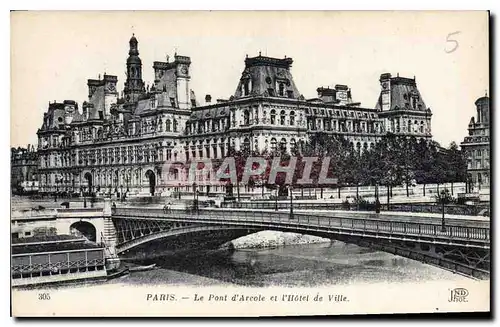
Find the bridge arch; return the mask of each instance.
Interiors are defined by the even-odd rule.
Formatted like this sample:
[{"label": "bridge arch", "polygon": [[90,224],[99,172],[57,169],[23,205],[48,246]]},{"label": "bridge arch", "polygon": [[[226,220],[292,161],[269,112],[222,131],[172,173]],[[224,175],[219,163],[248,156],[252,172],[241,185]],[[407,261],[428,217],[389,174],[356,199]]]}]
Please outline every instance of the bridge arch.
[{"label": "bridge arch", "polygon": [[79,221],[70,225],[70,234],[77,236],[82,236],[88,239],[89,241],[96,242],[97,236],[97,230],[95,226],[91,223],[86,221]]},{"label": "bridge arch", "polygon": [[202,225],[189,225],[179,228],[175,228],[141,236],[120,244],[116,248],[116,253],[119,254],[149,242],[165,239],[178,237],[184,235],[201,233],[202,232],[209,232],[222,231],[235,232],[228,235],[237,235],[235,236],[230,236],[225,239],[220,240],[220,245],[221,245],[238,237],[258,232],[259,230],[244,228],[236,226],[224,226]]},{"label": "bridge arch", "polygon": [[[490,242],[489,221],[465,221],[461,219],[448,219],[446,228],[442,229],[439,218],[432,217],[423,221],[410,216],[394,215],[387,213],[382,214],[337,212],[328,214],[319,212],[295,213],[292,220],[289,213],[258,210],[247,210],[205,209],[193,211],[173,210],[165,212],[160,209],[120,208],[112,215],[116,227],[126,221],[135,221],[144,224],[162,224],[161,230],[155,229],[152,234],[163,233],[161,237],[186,234],[186,228],[201,228],[205,230],[219,230],[224,227],[250,231],[271,230],[313,235],[337,240],[402,256],[458,273],[478,278],[489,275],[490,265]],[[136,246],[130,242],[144,243],[160,237],[152,235],[142,239],[133,234],[117,247],[122,248],[128,242],[130,247]],[[178,229],[172,224],[183,224],[184,231]],[[130,234],[130,223],[123,231]],[[117,232],[120,236],[120,227]]]}]

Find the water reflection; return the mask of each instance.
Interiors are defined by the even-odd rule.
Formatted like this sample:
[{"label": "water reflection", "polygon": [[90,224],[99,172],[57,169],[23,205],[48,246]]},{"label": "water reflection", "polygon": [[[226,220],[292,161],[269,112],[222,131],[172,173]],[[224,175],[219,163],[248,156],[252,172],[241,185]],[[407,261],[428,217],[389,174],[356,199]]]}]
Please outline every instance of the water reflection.
[{"label": "water reflection", "polygon": [[259,287],[276,286],[284,286],[288,287],[301,286],[307,287],[361,283],[371,283],[387,281],[396,282],[412,282],[432,280],[463,280],[467,278],[438,268],[393,255],[339,242],[333,242],[329,244],[315,244],[290,246],[268,249],[255,249],[237,250],[232,253],[224,252],[198,253],[179,256],[171,256],[140,262],[144,264],[156,263],[158,268],[154,271],[135,273],[121,279],[119,283],[146,284],[158,283],[165,284],[212,285],[220,283]]}]

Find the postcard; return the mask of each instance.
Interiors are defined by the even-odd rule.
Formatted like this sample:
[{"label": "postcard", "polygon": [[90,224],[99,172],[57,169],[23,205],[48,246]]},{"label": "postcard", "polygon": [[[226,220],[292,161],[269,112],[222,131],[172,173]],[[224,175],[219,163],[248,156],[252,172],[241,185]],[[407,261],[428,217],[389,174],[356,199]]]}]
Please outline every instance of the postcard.
[{"label": "postcard", "polygon": [[12,316],[23,317],[264,317],[463,312],[490,312],[490,233],[490,144],[489,11],[12,11],[11,16],[11,266]]}]

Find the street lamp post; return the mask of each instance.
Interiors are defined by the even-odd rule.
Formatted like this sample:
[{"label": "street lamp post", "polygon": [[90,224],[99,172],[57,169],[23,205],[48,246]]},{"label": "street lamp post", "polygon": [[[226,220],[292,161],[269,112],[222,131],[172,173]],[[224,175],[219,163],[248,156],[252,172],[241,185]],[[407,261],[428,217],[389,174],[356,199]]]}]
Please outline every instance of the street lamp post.
[{"label": "street lamp post", "polygon": [[118,187],[118,179],[115,175],[114,180],[114,184],[115,188],[114,190],[115,196],[117,196],[118,190],[117,185]]},{"label": "street lamp post", "polygon": [[290,219],[294,219],[293,206],[293,188],[291,184],[290,184],[289,188],[290,196]]},{"label": "street lamp post", "polygon": [[442,202],[442,213],[441,230],[442,232],[446,232],[445,221],[445,204],[443,200]]},{"label": "street lamp post", "polygon": [[83,186],[81,186],[80,189],[81,192],[83,197],[83,204],[84,208],[88,207],[86,206],[86,202],[85,187]]},{"label": "street lamp post", "polygon": [[278,211],[278,186],[276,185],[275,201],[275,211]]},{"label": "street lamp post", "polygon": [[442,214],[441,227],[441,232],[446,232],[445,219],[445,205],[448,201],[448,197],[445,190],[442,190],[438,195],[439,202],[441,203]]},{"label": "street lamp post", "polygon": [[199,209],[197,208],[197,201],[196,194],[197,196],[196,189],[197,185],[194,181],[193,186],[193,206],[194,210],[195,210]]},{"label": "street lamp post", "polygon": [[61,181],[61,179],[57,179],[56,177],[55,182],[56,186],[56,190],[54,200],[54,202],[57,202],[57,197],[59,189],[59,184]]},{"label": "street lamp post", "polygon": [[381,206],[379,198],[379,187],[378,183],[376,183],[375,188],[375,198],[376,196],[375,205],[375,209],[376,213],[380,213],[380,208]]}]

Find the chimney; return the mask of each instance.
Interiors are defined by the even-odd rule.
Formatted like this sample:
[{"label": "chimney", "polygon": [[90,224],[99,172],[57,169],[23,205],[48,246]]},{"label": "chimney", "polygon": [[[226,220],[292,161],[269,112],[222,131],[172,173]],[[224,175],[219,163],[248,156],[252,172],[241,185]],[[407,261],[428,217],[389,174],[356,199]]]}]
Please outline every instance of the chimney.
[{"label": "chimney", "polygon": [[208,94],[205,96],[205,100],[206,104],[210,104],[211,102],[211,96],[212,95]]}]

